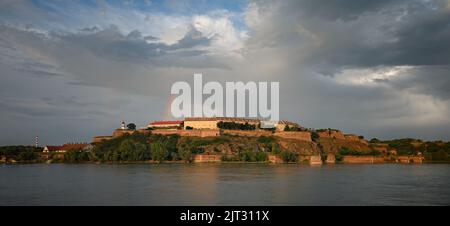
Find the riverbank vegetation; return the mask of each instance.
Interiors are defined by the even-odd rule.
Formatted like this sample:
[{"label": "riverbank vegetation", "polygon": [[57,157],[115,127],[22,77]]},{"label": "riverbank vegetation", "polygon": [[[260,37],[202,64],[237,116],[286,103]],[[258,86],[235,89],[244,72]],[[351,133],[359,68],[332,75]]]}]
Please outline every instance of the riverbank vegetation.
[{"label": "riverbank vegetation", "polygon": [[[431,142],[414,139],[402,139],[387,141],[372,139],[366,146],[367,150],[357,149],[360,144],[356,145],[341,143],[334,139],[325,140],[321,139],[315,139],[311,142],[289,140],[285,140],[272,136],[248,137],[233,135],[223,135],[216,137],[181,137],[177,135],[163,135],[136,133],[129,134],[94,144],[91,150],[67,150],[64,154],[58,153],[42,153],[42,148],[37,148],[30,146],[10,146],[0,147],[0,156],[1,162],[18,162],[29,163],[49,161],[53,162],[74,163],[92,162],[109,163],[156,162],[193,162],[195,154],[219,155],[224,162],[268,162],[270,156],[277,156],[284,162],[297,162],[304,161],[304,156],[319,155],[326,156],[331,153],[335,155],[337,162],[345,156],[378,156],[389,155],[410,156],[423,155],[426,162],[450,162],[450,142],[437,141]],[[388,152],[382,152],[375,148],[384,148]]]},{"label": "riverbank vegetation", "polygon": [[38,161],[41,151],[42,153],[42,148],[37,148],[33,146],[25,146],[19,145],[21,146],[4,146],[0,147],[0,158],[2,162],[11,162],[9,161],[25,162],[30,163]]},{"label": "riverbank vegetation", "polygon": [[372,144],[382,144],[387,145],[387,147],[391,149],[396,150],[397,155],[423,155],[426,161],[433,162],[450,162],[450,142],[438,141],[424,141],[417,139],[408,138],[385,141],[379,140],[375,138],[369,141]]}]

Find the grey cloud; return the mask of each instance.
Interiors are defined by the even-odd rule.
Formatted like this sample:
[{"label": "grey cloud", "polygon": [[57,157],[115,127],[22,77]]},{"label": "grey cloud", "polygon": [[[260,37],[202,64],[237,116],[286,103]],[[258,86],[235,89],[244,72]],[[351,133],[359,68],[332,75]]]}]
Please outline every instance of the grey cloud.
[{"label": "grey cloud", "polygon": [[[402,1],[284,1],[280,2],[266,1],[254,1],[262,15],[259,23],[253,27],[247,45],[248,51],[247,58],[259,58],[255,62],[271,66],[275,62],[281,66],[275,70],[282,88],[280,100],[282,117],[298,121],[309,127],[335,127],[372,137],[377,136],[385,138],[396,137],[407,136],[415,128],[414,136],[430,138],[435,137],[448,139],[449,129],[437,129],[437,124],[450,126],[449,120],[444,117],[450,108],[448,87],[450,55],[450,12],[447,5],[449,1],[424,1],[404,0]],[[409,70],[407,75],[377,80],[375,86],[361,86],[339,82],[339,77],[332,77],[347,69],[375,69],[379,67],[404,66],[403,65],[417,66],[414,70]],[[415,95],[425,95],[431,98],[417,99]],[[262,58],[266,53],[271,53],[272,58]],[[252,72],[264,74],[263,71]],[[427,103],[423,101],[430,101],[435,103]]]},{"label": "grey cloud", "polygon": [[[317,1],[305,0],[303,1],[286,1],[274,3],[270,2],[277,10],[268,22],[267,30],[259,29],[256,33],[256,40],[250,39],[251,42],[260,42],[261,46],[273,43],[281,47],[295,46],[301,53],[292,55],[307,65],[313,65],[324,74],[333,74],[343,68],[350,67],[374,67],[382,65],[441,65],[450,63],[450,29],[449,25],[450,17],[450,12],[447,8],[446,1],[431,1],[409,0],[387,1]],[[258,31],[263,33],[258,36]]]},{"label": "grey cloud", "polygon": [[[170,45],[156,42],[152,43],[145,42],[148,40],[157,40],[157,38],[150,36],[143,37],[139,31],[135,30],[131,32],[126,36],[122,35],[117,27],[111,26],[111,27],[88,35],[82,34],[70,34],[57,37],[66,45],[83,47],[99,57],[138,63],[142,63],[155,64],[155,66],[176,66],[189,67],[189,65],[183,64],[184,60],[179,58],[185,58],[194,57],[208,53],[202,50],[192,50],[192,48],[204,46],[209,46],[210,39],[203,37],[201,33],[192,28],[184,37],[174,44]],[[171,58],[167,63],[159,64],[162,61],[157,59],[164,56]],[[204,67],[213,67],[218,66],[215,64],[204,64]],[[177,58],[180,62],[180,65],[177,65]]]},{"label": "grey cloud", "polygon": [[[256,25],[252,23],[241,57],[230,57],[207,48],[219,37],[206,38],[193,28],[175,44],[164,44],[158,37],[144,36],[142,31],[134,30],[125,33],[117,27],[97,27],[91,24],[79,30],[62,32],[50,28],[46,34],[32,29],[44,24],[40,10],[16,7],[11,13],[0,8],[2,23],[0,30],[0,55],[1,83],[0,112],[5,116],[0,122],[9,127],[16,133],[23,132],[32,140],[36,133],[51,137],[50,141],[62,143],[69,137],[80,137],[89,142],[92,135],[110,134],[120,120],[134,121],[140,126],[151,120],[166,119],[165,112],[171,84],[181,80],[191,82],[193,73],[203,73],[205,81],[280,81],[281,118],[297,121],[308,127],[337,128],[369,137],[392,138],[411,136],[427,139],[449,139],[450,123],[445,114],[450,111],[449,94],[450,35],[448,1],[395,0],[349,1],[286,0],[282,1],[254,1],[261,13]],[[368,86],[342,82],[338,74],[348,69],[365,70],[404,65],[416,66],[404,75],[375,79],[375,83]],[[7,22],[13,22],[33,18],[37,22],[25,29],[19,29]],[[0,143],[10,143],[20,139],[2,133]],[[20,16],[25,11],[36,12],[28,16]],[[65,131],[64,135],[54,131]]]},{"label": "grey cloud", "polygon": [[344,20],[352,20],[357,18],[361,15],[368,12],[374,12],[387,5],[396,2],[395,0],[376,0],[378,1],[368,0],[351,1],[345,0],[322,1],[314,0],[297,0],[292,3],[297,4],[290,8],[292,11],[295,10],[301,11],[305,18],[317,18],[329,20],[335,20],[339,19]]},{"label": "grey cloud", "polygon": [[450,100],[450,65],[445,66],[433,66],[419,67],[409,70],[407,74],[387,81],[387,83],[391,85],[397,89],[406,90],[410,90],[415,93],[423,94],[428,95],[444,100]]}]

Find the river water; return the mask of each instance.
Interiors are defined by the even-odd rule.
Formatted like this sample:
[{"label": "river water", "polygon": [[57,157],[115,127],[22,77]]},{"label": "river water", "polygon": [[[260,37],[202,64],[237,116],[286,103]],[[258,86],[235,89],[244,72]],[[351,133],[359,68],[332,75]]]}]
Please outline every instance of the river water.
[{"label": "river water", "polygon": [[324,166],[252,164],[133,164],[126,165],[63,164],[32,164],[28,165],[0,165],[0,205],[450,205],[450,164],[403,165],[397,164],[367,165],[346,165]]}]

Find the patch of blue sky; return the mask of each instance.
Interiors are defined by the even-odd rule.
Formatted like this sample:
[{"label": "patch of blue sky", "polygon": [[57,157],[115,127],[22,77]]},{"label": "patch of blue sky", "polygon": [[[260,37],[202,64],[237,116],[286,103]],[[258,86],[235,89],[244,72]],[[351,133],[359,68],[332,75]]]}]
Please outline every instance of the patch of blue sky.
[{"label": "patch of blue sky", "polygon": [[238,30],[246,30],[247,27],[244,21],[243,14],[247,7],[249,2],[246,0],[148,0],[144,1],[130,0],[126,1],[118,0],[107,0],[108,4],[114,7],[129,8],[146,12],[152,12],[161,13],[169,15],[180,15],[184,16],[201,15],[207,15],[214,12],[225,11],[233,15],[230,19]]},{"label": "patch of blue sky", "polygon": [[61,17],[59,21],[67,25],[72,25],[76,26],[77,22],[84,20],[81,18],[77,18],[77,12],[80,12],[88,10],[103,10],[105,6],[118,9],[134,11],[134,10],[146,13],[154,13],[177,16],[209,15],[220,12],[226,12],[230,14],[229,18],[237,30],[247,30],[243,14],[248,5],[248,0],[138,0],[105,0],[101,1],[97,0],[85,0],[63,1],[31,0],[34,5],[49,14],[60,15]]}]

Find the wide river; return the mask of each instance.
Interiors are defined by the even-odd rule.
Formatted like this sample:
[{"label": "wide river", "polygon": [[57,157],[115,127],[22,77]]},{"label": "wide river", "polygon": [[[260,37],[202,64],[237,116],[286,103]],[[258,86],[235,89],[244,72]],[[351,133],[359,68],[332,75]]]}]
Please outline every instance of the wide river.
[{"label": "wide river", "polygon": [[373,165],[344,165],[326,166],[247,164],[163,164],[159,165],[147,164],[114,165],[76,164],[31,164],[29,165],[0,165],[0,205],[450,205],[450,164],[401,165],[397,164]]}]

